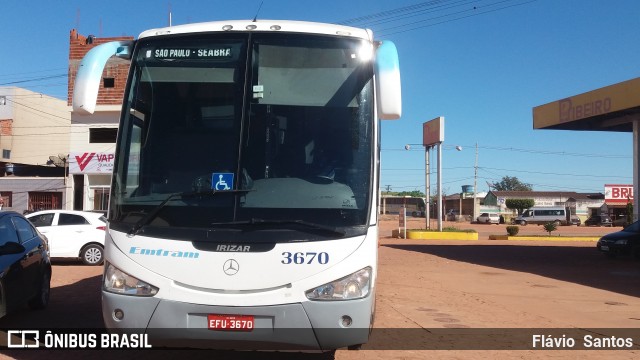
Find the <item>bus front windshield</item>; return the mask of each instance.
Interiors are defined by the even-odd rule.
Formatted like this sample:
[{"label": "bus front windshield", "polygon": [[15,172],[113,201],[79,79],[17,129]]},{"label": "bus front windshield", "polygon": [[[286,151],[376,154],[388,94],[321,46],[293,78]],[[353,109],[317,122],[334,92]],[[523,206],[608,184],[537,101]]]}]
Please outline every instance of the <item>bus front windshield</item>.
[{"label": "bus front windshield", "polygon": [[219,229],[239,230],[241,224],[250,224],[274,234],[286,224],[315,224],[340,231],[332,234],[364,234],[371,209],[374,117],[370,44],[365,41],[322,36],[273,34],[227,35],[152,38],[139,40],[132,62],[127,99],[120,126],[110,208],[111,227],[125,231],[132,226],[145,227],[145,233],[166,233],[179,228],[188,230],[181,233],[207,233],[207,240],[226,232]]}]

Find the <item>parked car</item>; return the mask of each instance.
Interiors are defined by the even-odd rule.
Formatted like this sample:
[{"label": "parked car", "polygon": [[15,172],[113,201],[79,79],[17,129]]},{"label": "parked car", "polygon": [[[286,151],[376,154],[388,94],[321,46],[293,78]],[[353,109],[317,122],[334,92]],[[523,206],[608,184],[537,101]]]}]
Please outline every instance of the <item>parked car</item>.
[{"label": "parked car", "polygon": [[592,215],[584,222],[585,226],[606,226],[610,227],[612,226],[612,222],[611,218],[607,215]]},{"label": "parked car", "polygon": [[618,218],[613,220],[612,223],[613,226],[620,226],[625,227],[630,224],[626,216],[619,216]]},{"label": "parked car", "polygon": [[640,260],[640,221],[637,221],[620,231],[607,234],[601,237],[597,243],[597,249],[608,255],[613,257],[619,255],[632,255]]},{"label": "parked car", "polygon": [[500,222],[500,216],[499,214],[489,213],[482,213],[479,217],[478,215],[477,221],[478,223],[495,224],[499,224]]},{"label": "parked car", "polygon": [[106,219],[103,214],[95,212],[64,210],[45,210],[32,213],[25,216],[49,239],[50,254],[51,258],[80,258],[85,265],[100,265],[103,261],[104,244],[106,225]]},{"label": "parked car", "polygon": [[52,269],[48,253],[47,238],[42,234],[21,214],[11,211],[0,211],[0,317],[4,316],[9,312],[19,308],[26,304],[33,309],[40,309],[46,307],[49,301],[51,273]]},{"label": "parked car", "polygon": [[581,224],[581,219],[576,215],[571,215],[570,220],[568,225],[573,225],[580,226]]}]

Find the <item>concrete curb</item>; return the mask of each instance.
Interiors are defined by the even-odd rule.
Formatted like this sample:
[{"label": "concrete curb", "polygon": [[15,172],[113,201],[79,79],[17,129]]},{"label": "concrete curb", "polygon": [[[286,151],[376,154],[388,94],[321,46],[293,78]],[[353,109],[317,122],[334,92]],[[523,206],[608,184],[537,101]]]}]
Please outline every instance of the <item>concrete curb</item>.
[{"label": "concrete curb", "polygon": [[507,240],[534,241],[542,240],[547,241],[556,241],[560,242],[567,241],[585,241],[594,242],[599,241],[600,237],[575,236],[574,236],[507,236]]},{"label": "concrete curb", "polygon": [[[411,230],[407,230],[406,235],[407,239],[432,240],[478,240],[478,232],[445,232],[429,231]],[[403,237],[399,230],[392,230],[392,237],[397,238]]]},{"label": "concrete curb", "polygon": [[[406,238],[416,240],[456,240],[475,241],[479,240],[478,232],[440,232],[434,231],[406,230]],[[490,235],[488,239],[491,240],[529,241],[547,241],[564,242],[573,241],[580,242],[584,241],[591,242],[597,242],[601,237],[585,236],[519,236],[497,235]],[[396,229],[392,231],[391,238],[402,238],[402,233]]]}]

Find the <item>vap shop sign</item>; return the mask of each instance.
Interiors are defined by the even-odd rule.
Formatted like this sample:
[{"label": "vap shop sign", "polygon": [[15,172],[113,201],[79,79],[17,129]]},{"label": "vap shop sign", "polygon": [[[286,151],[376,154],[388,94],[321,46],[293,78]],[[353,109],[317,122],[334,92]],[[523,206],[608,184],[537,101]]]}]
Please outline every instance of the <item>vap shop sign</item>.
[{"label": "vap shop sign", "polygon": [[69,174],[111,174],[113,170],[115,156],[114,153],[94,152],[83,152],[79,153],[71,153],[69,161]]}]

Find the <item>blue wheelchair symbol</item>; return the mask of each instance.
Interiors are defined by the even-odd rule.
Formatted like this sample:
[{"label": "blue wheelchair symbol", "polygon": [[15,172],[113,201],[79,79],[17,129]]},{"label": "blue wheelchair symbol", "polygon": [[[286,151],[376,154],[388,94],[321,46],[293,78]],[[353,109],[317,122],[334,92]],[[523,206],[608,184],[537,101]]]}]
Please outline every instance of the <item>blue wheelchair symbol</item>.
[{"label": "blue wheelchair symbol", "polygon": [[233,189],[234,173],[212,173],[212,179],[211,183],[212,185],[212,189],[220,191],[225,190],[229,190]]}]

